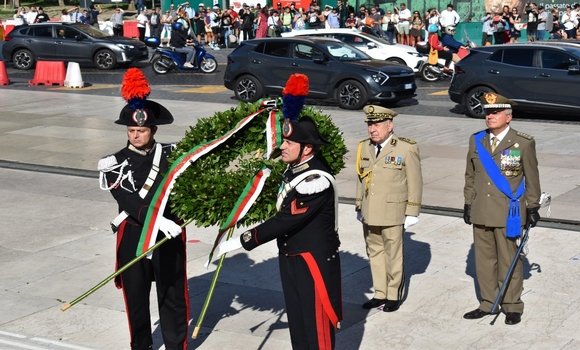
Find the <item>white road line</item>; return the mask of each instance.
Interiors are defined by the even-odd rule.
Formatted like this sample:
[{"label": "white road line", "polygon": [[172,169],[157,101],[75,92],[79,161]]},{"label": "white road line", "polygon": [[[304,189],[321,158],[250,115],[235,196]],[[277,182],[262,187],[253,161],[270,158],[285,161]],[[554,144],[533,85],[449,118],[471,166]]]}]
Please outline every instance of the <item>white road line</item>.
[{"label": "white road line", "polygon": [[26,338],[26,336],[18,334],[8,332],[0,331],[0,335],[3,335],[11,337],[18,338],[23,339],[21,338]]},{"label": "white road line", "polygon": [[35,338],[31,338],[31,340],[43,343],[46,343],[58,346],[58,347],[70,349],[79,350],[94,350],[94,349],[73,345],[67,344],[57,341],[46,339],[34,337]]},{"label": "white road line", "polygon": [[0,339],[0,344],[10,345],[19,349],[39,350],[48,350],[47,348],[43,348],[24,344],[11,341],[5,340]]}]

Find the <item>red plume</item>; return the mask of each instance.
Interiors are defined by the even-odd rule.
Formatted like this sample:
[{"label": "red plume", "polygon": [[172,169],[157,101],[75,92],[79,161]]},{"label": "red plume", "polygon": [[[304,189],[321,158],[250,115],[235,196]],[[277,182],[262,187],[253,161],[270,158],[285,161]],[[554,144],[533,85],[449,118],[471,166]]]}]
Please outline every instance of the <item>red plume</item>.
[{"label": "red plume", "polygon": [[122,84],[121,89],[121,96],[127,101],[135,99],[146,99],[151,92],[151,90],[147,80],[144,74],[140,69],[136,68],[129,68],[124,75]]},{"label": "red plume", "polygon": [[303,74],[295,73],[290,76],[282,92],[283,95],[302,96],[307,96],[309,91],[309,81],[307,76]]}]

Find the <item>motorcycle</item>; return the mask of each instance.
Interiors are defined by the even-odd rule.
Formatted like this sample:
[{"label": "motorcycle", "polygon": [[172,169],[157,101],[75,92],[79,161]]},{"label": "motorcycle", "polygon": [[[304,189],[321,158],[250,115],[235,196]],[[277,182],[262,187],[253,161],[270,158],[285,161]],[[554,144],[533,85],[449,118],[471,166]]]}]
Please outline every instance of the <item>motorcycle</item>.
[{"label": "motorcycle", "polygon": [[212,73],[216,71],[218,65],[215,57],[207,52],[203,46],[197,42],[192,43],[195,49],[193,67],[185,67],[186,59],[186,53],[176,52],[174,47],[159,47],[159,40],[151,40],[156,38],[147,38],[146,43],[148,46],[156,48],[150,60],[154,72],[158,74],[165,74],[175,69],[185,71],[195,71],[200,70],[205,73]]},{"label": "motorcycle", "polygon": [[[453,77],[454,65],[452,61],[450,67],[450,72],[446,72],[444,69],[444,59],[439,59],[435,65],[429,63],[426,60],[422,65],[419,72],[421,78],[428,82],[434,82]],[[418,42],[416,46],[417,51],[423,54],[428,55],[430,50],[430,46],[428,42]],[[460,48],[457,54],[459,57],[461,59],[469,54],[469,49]],[[470,40],[467,40],[465,46],[469,48],[473,48],[477,46]]]}]

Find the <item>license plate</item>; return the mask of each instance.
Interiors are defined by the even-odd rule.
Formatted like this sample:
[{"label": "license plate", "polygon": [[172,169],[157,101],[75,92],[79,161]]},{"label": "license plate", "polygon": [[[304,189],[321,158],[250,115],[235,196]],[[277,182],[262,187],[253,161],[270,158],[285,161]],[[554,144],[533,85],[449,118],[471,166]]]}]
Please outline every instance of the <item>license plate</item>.
[{"label": "license plate", "polygon": [[412,85],[410,82],[409,84],[405,84],[404,87],[404,89],[412,89]]}]

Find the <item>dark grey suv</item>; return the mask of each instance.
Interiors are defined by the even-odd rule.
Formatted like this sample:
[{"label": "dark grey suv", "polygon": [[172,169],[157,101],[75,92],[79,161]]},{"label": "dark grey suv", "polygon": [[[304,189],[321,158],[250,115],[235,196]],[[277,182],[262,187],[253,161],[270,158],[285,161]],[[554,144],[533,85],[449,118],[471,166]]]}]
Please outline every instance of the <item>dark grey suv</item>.
[{"label": "dark grey suv", "polygon": [[416,89],[413,70],[405,66],[372,59],[360,50],[332,38],[295,37],[293,38],[270,38],[245,41],[228,56],[228,62],[224,77],[224,85],[235,92],[237,98],[244,101],[254,101],[266,95],[279,95],[289,76],[294,73],[303,73],[309,77],[310,91],[309,98],[334,99],[342,109],[360,109],[369,101],[394,103],[400,100],[413,97]]},{"label": "dark grey suv", "polygon": [[101,69],[112,69],[120,63],[130,63],[134,61],[148,59],[148,51],[146,45],[138,40],[121,37],[113,37],[86,24],[71,23],[47,22],[43,23],[17,26],[6,36],[2,51],[4,59],[12,61],[15,68],[25,70],[33,68],[36,61],[40,59],[69,61],[81,63],[90,63]]},{"label": "dark grey suv", "polygon": [[450,100],[465,106],[467,115],[478,118],[485,116],[480,98],[485,92],[493,91],[518,103],[515,109],[535,113],[566,114],[580,121],[579,87],[580,83],[580,44],[572,42],[563,42],[547,41],[534,43],[497,45],[472,49],[470,54],[459,62],[455,67],[455,72],[449,90]]}]

